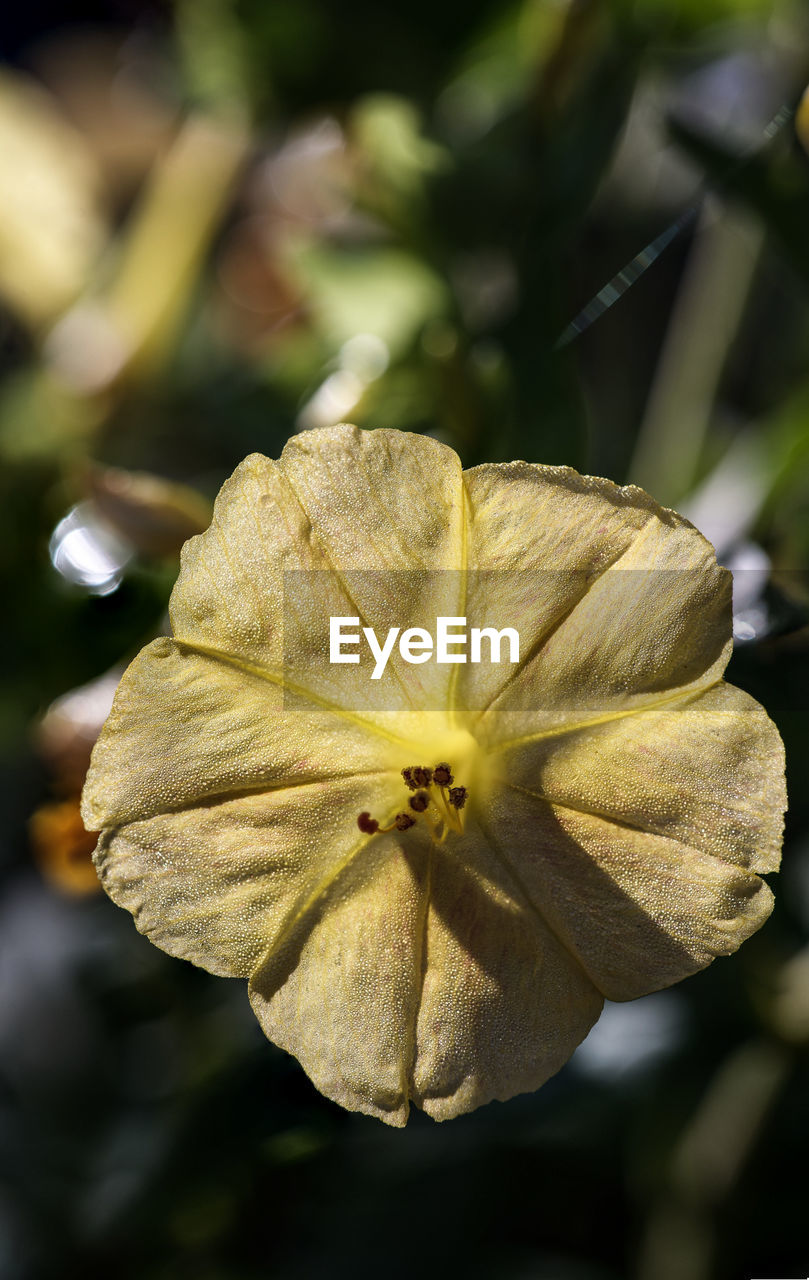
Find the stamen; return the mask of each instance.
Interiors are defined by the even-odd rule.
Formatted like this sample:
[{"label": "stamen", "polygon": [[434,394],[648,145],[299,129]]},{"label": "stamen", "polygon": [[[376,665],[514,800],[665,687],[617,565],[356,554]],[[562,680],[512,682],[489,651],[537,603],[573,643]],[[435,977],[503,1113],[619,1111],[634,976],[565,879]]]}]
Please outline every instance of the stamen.
[{"label": "stamen", "polygon": [[394,830],[405,831],[415,825],[415,814],[422,817],[434,841],[438,844],[444,844],[450,832],[462,835],[464,830],[464,818],[459,811],[463,809],[469,794],[464,786],[451,787],[454,778],[450,764],[444,761],[431,768],[427,766],[407,766],[400,771],[405,786],[414,793],[408,802],[412,814],[405,811],[399,812],[389,826],[383,826],[365,810],[356,818],[360,830],[367,834],[386,833]]},{"label": "stamen", "polygon": [[459,810],[463,808],[466,802],[468,793],[466,787],[460,786],[449,789],[449,802],[455,809]]}]

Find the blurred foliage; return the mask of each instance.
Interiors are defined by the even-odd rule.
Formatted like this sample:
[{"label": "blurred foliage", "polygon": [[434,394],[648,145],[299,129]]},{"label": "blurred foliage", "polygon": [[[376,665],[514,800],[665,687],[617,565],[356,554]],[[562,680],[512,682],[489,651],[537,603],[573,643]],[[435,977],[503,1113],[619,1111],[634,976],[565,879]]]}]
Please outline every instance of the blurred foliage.
[{"label": "blurred foliage", "polygon": [[[809,1126],[809,736],[809,154],[805,108],[790,118],[809,77],[809,14],[797,1],[537,0],[452,6],[314,0],[89,0],[70,9],[41,3],[3,18],[0,105],[0,560],[7,585],[0,725],[3,758],[0,1277],[240,1280],[457,1274],[525,1280],[722,1280],[809,1274],[805,1173]],[[219,483],[250,450],[275,456],[295,430],[341,420],[430,432],[457,448],[465,464],[521,457],[643,483],[691,516],[737,573],[737,649],[728,675],[765,704],[786,738],[791,804],[775,916],[740,952],[667,994],[611,1010],[571,1063],[540,1092],[437,1127],[418,1113],[403,1133],[339,1111],[317,1095],[295,1063],[262,1040],[241,991],[155,951],[94,887],[74,814],[83,769],[121,664],[162,627],[182,540],[203,524]],[[619,270],[691,205],[696,212],[663,255],[572,345],[556,347],[564,328]]]}]

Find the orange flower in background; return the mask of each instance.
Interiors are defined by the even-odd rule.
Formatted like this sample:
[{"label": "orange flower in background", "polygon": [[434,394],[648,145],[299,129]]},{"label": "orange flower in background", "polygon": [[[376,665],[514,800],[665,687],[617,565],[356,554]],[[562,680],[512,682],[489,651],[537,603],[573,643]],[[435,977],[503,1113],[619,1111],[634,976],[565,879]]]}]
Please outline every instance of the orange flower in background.
[{"label": "orange flower in background", "polygon": [[41,873],[54,887],[70,896],[85,896],[98,892],[98,881],[91,858],[97,837],[85,829],[81,819],[78,795],[70,798],[40,806],[32,815],[29,824],[31,844]]},{"label": "orange flower in background", "polygon": [[[403,1125],[412,1101],[440,1120],[539,1086],[563,1064],[600,1014],[604,998],[626,1000],[671,984],[735,950],[768,916],[773,897],[760,875],[778,868],[785,795],[781,738],[758,703],[721,679],[731,651],[731,579],[696,529],[637,489],[525,462],[463,469],[454,451],[428,437],[339,426],[296,436],[277,463],[255,454],[224,484],[210,530],[187,543],[170,608],[173,636],[151,643],[127,670],[94,753],[82,804],[86,826],[101,833],[95,859],[104,887],[158,946],[219,974],[247,978],[254,1009],[268,1037],[297,1056],[320,1091],[345,1106]],[[517,662],[410,662],[395,645],[375,684],[372,659],[337,666],[326,660],[330,617],[350,618],[377,634],[426,628],[442,616],[520,633]]]},{"label": "orange flower in background", "polygon": [[34,738],[38,753],[47,767],[52,787],[58,797],[39,806],[29,818],[29,840],[34,859],[40,872],[53,888],[69,896],[86,896],[99,892],[99,886],[92,859],[97,837],[85,829],[80,812],[80,796],[89,765],[92,748],[111,707],[114,692],[121,675],[121,669],[115,669],[84,686],[71,690],[55,700],[36,726]]}]

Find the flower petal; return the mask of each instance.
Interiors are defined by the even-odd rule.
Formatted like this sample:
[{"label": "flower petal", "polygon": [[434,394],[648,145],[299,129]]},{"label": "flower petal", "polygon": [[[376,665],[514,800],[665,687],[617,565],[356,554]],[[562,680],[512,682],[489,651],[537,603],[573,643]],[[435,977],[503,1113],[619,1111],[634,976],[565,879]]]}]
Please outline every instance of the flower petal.
[{"label": "flower petal", "polygon": [[498,775],[519,789],[537,793],[555,804],[601,816],[658,835],[663,835],[756,872],[775,871],[779,866],[785,795],[783,745],[777,730],[761,706],[741,690],[723,682],[676,705],[655,708],[574,731],[542,737],[503,750],[496,758]]},{"label": "flower petal", "polygon": [[163,949],[221,975],[247,977],[289,923],[339,875],[344,865],[359,856],[373,838],[357,831],[356,816],[379,789],[369,790],[368,781],[348,778],[242,796],[147,819],[103,832],[94,858],[105,889],[114,901],[133,913],[138,928]]},{"label": "flower petal", "polygon": [[461,461],[453,451],[430,438],[385,430],[367,432],[343,425],[302,434],[288,442],[278,463],[254,454],[239,466],[219,493],[210,530],[187,543],[170,608],[173,631],[180,640],[251,660],[334,700],[341,696],[349,706],[376,697],[375,706],[397,710],[443,706],[448,667],[404,665],[395,653],[379,686],[366,679],[358,695],[357,667],[331,666],[323,657],[330,616],[357,617],[384,638],[390,625],[402,628],[455,611],[461,575],[434,571],[461,568],[464,513]]},{"label": "flower petal", "polygon": [[406,846],[397,832],[375,838],[373,845],[364,851],[284,935],[251,976],[250,991],[251,1004],[268,1038],[297,1057],[319,1091],[344,1107],[373,1115],[396,1127],[405,1124],[409,1107],[408,1077],[413,1055],[413,1028],[419,992],[427,851],[410,837]]},{"label": "flower petal", "polygon": [[212,801],[239,792],[391,770],[398,773],[402,741],[338,707],[317,704],[290,694],[270,672],[161,638],[146,647],[127,670],[117,690],[111,714],[94,749],[83,798],[83,817],[89,829],[98,830]]},{"label": "flower petal", "polygon": [[268,1037],[297,1056],[319,1090],[346,1108],[366,1112],[397,1126],[405,1123],[410,1098],[439,1121],[469,1111],[485,1102],[536,1088],[562,1066],[598,1016],[603,1002],[590,979],[517,889],[511,894],[483,872],[504,875],[473,822],[455,856],[447,846],[432,850],[412,834],[400,845],[393,832],[355,861],[309,919],[302,919],[283,945],[266,957],[251,980],[251,1002]]},{"label": "flower petal", "polygon": [[134,914],[139,928],[161,947],[219,973],[247,976],[287,918],[361,843],[355,817],[369,807],[384,816],[400,807],[401,777],[393,770],[402,749],[337,712],[279,708],[280,690],[262,676],[190,651],[168,639],[159,639],[142,652],[125,674],[103,734],[95,749],[83,801],[83,818],[90,829],[104,829],[95,858],[105,888],[112,898]]},{"label": "flower petal", "polygon": [[671,984],[709,964],[716,956],[731,954],[769,916],[773,901],[769,886],[750,872],[674,840],[645,832],[596,815],[565,809],[527,792],[506,788],[492,797],[491,839],[519,859],[519,873],[531,900],[557,936],[579,960],[604,997],[615,1000],[631,999]]},{"label": "flower petal", "polygon": [[517,463],[502,467],[478,467],[465,474],[473,514],[469,548],[469,568],[485,572],[471,575],[467,612],[487,616],[487,626],[516,626],[521,636],[520,666],[466,665],[458,681],[457,696],[460,705],[481,712],[477,730],[490,743],[517,736],[522,727],[534,731],[617,713],[713,683],[720,677],[730,653],[730,575],[717,566],[712,546],[683,518],[658,506],[642,491],[579,475],[571,470]]},{"label": "flower petal", "polygon": [[601,994],[576,958],[562,945],[524,892],[516,872],[498,858],[472,817],[456,849],[436,853],[426,941],[425,969],[417,1026],[417,1050],[413,1080],[414,1098],[434,1119],[441,1120],[465,1113],[493,1099],[505,1100],[519,1093],[537,1089],[564,1064],[601,1013]]}]

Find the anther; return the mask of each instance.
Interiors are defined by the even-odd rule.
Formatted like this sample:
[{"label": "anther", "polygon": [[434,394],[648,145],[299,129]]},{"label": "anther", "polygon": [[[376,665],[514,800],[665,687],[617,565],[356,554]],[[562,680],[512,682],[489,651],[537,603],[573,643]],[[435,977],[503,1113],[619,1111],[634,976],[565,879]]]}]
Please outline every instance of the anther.
[{"label": "anther", "polygon": [[462,786],[450,788],[448,795],[450,804],[455,808],[459,810],[463,808],[466,802],[467,796],[467,789]]},{"label": "anther", "polygon": [[464,828],[463,818],[458,811],[464,808],[467,798],[467,789],[462,786],[452,787],[454,779],[450,764],[443,760],[432,768],[425,766],[409,766],[401,769],[401,776],[407,788],[413,793],[408,799],[409,811],[398,812],[389,825],[383,826],[365,810],[357,816],[357,825],[362,832],[369,835],[382,834],[395,830],[405,832],[416,824],[416,815],[421,815],[436,843],[443,844],[452,830],[462,836]]}]

